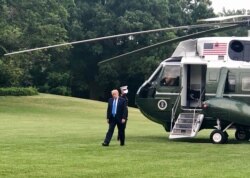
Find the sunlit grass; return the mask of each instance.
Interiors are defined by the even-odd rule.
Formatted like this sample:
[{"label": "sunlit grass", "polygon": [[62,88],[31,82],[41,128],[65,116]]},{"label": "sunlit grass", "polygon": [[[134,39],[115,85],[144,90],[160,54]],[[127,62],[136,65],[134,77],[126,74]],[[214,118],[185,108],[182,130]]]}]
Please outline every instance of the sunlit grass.
[{"label": "sunlit grass", "polygon": [[250,146],[247,142],[241,144],[236,142],[233,137],[233,131],[229,132],[230,136],[229,143],[225,145],[215,145],[210,143],[209,138],[210,130],[202,131],[197,138],[193,139],[177,141],[171,141],[167,139],[168,135],[161,126],[153,123],[144,118],[137,109],[129,109],[129,119],[126,131],[126,147],[121,147],[116,140],[117,131],[109,147],[102,147],[101,144],[105,135],[107,130],[107,126],[105,118],[106,107],[106,103],[92,101],[51,95],[43,95],[28,97],[0,97],[0,177],[116,177],[194,177],[226,177],[230,178],[249,177],[250,173]]}]

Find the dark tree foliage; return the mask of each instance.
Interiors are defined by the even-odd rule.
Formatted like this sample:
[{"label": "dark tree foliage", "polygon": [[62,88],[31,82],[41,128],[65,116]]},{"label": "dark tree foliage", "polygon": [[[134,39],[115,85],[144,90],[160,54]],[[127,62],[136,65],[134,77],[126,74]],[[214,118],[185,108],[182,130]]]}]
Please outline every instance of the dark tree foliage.
[{"label": "dark tree foliage", "polygon": [[[74,41],[110,35],[164,27],[168,27],[191,24],[195,24],[198,19],[206,18],[215,16],[211,7],[211,1],[207,0],[38,0],[21,0],[17,1],[11,0],[0,0],[0,47],[1,53],[62,43],[68,41]],[[161,61],[171,56],[176,44],[170,45],[147,51],[140,55],[135,55],[116,62],[98,66],[97,63],[105,59],[155,43],[189,33],[194,31],[170,31],[144,35],[133,36],[107,40],[104,41],[57,48],[18,55],[10,57],[0,57],[0,87],[13,86],[17,87],[26,86],[33,86],[38,87],[39,91],[44,92],[103,100],[106,100],[110,95],[110,90],[114,88],[118,88],[122,85],[128,85],[130,90],[129,97],[130,105],[134,105],[134,97],[136,92],[139,87],[150,75]]]},{"label": "dark tree foliage", "polygon": [[[18,1],[8,0],[2,0],[0,6],[0,45],[4,47],[8,51],[13,51],[60,43],[68,40],[68,33],[65,27],[68,22],[68,17],[69,15],[66,8],[67,6],[55,0],[42,0],[38,1],[34,0],[22,0]],[[50,82],[49,73],[58,73],[58,75],[66,73],[70,73],[69,68],[69,50],[66,48],[58,48],[52,50],[35,52],[28,54],[22,54],[11,57],[1,58],[0,71],[1,75],[0,86],[4,87],[9,86],[35,86],[40,89],[41,89]],[[47,92],[53,88],[55,86],[49,86]],[[69,81],[65,87],[70,88]]]}]

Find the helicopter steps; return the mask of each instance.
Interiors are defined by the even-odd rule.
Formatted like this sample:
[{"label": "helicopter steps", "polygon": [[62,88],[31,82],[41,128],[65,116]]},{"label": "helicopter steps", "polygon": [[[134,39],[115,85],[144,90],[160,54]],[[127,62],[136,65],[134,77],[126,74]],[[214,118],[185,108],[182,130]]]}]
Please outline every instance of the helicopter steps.
[{"label": "helicopter steps", "polygon": [[204,116],[203,114],[195,113],[180,113],[171,132],[169,137],[170,139],[185,138],[190,138],[195,137],[200,129]]}]

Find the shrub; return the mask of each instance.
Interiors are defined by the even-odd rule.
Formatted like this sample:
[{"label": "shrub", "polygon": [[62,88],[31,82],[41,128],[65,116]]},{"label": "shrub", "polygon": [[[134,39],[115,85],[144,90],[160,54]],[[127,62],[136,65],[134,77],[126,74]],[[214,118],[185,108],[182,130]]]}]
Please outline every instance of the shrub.
[{"label": "shrub", "polygon": [[28,87],[29,88],[17,87],[11,87],[7,88],[0,88],[0,96],[27,96],[38,95],[38,92],[36,88]]},{"label": "shrub", "polygon": [[58,95],[69,96],[71,95],[70,89],[64,86],[60,86],[55,88],[50,89],[49,93]]},{"label": "shrub", "polygon": [[48,84],[46,84],[42,86],[38,86],[38,91],[41,93],[49,93],[50,87]]}]

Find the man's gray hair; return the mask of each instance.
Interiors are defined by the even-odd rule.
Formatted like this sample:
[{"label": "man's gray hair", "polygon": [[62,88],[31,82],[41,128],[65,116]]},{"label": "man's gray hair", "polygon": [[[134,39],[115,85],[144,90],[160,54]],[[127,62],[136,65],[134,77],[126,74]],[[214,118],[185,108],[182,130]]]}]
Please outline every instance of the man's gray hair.
[{"label": "man's gray hair", "polygon": [[119,91],[116,89],[115,89],[111,91],[112,96],[114,93],[118,93],[119,95]]}]

